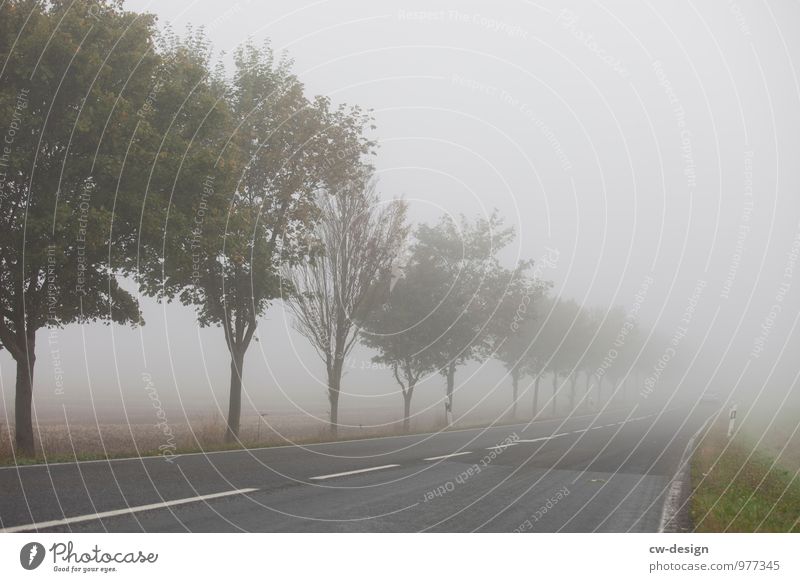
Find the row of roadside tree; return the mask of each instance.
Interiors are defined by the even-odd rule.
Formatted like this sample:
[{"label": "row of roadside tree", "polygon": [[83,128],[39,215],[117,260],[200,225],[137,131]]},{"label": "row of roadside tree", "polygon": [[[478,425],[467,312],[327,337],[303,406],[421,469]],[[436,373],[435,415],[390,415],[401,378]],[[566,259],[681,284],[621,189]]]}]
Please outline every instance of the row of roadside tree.
[{"label": "row of roadside tree", "polygon": [[275,54],[269,45],[244,44],[234,53],[232,72],[215,63],[212,48],[201,31],[181,36],[158,30],[153,16],[126,11],[122,3],[109,0],[10,0],[0,5],[0,121],[5,140],[0,163],[0,344],[16,362],[15,435],[17,454],[34,455],[32,404],[37,330],[94,321],[144,325],[137,299],[124,282],[133,281],[141,294],[194,307],[200,326],[220,327],[230,356],[230,386],[226,441],[238,440],[245,357],[262,315],[274,301],[284,300],[294,314],[297,328],[318,351],[327,372],[331,430],[336,433],[344,361],[359,341],[372,348],[403,390],[406,424],[415,387],[423,376],[439,372],[444,378],[446,421],[451,423],[457,370],[466,363],[496,357],[507,366],[516,399],[520,379],[551,373],[555,382],[568,377],[574,388],[578,371],[597,378],[623,370],[636,342],[628,340],[610,367],[600,367],[621,328],[633,339],[635,325],[620,311],[586,312],[573,303],[549,298],[549,284],[539,279],[529,261],[506,269],[498,257],[515,235],[496,214],[474,221],[444,217],[438,224],[410,227],[404,200],[383,201],[377,193],[371,161],[375,153],[372,115],[356,106],[335,105],[325,97],[309,97],[287,58]]}]

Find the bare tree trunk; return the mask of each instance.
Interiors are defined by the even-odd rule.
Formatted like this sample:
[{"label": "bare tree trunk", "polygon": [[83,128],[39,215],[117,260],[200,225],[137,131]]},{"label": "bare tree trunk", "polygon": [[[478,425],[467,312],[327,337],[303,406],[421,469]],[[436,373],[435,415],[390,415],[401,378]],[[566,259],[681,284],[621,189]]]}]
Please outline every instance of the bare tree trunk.
[{"label": "bare tree trunk", "polygon": [[[592,387],[592,379],[594,375],[588,371],[585,372],[586,375],[585,390],[587,406],[591,408],[593,407],[594,403],[592,399],[591,391]],[[598,398],[598,404],[599,402],[599,396]]]},{"label": "bare tree trunk", "polygon": [[332,367],[329,371],[328,383],[329,389],[328,393],[330,408],[330,420],[329,427],[331,435],[335,439],[338,435],[338,412],[341,383],[341,379],[343,371],[343,361],[341,357],[337,357]]},{"label": "bare tree trunk", "polygon": [[410,428],[410,410],[411,402],[414,388],[412,384],[407,390],[403,392],[404,404],[404,414],[403,429],[405,433],[409,432]]},{"label": "bare tree trunk", "polygon": [[240,346],[231,346],[231,372],[229,402],[229,408],[226,432],[224,439],[226,443],[231,443],[238,442],[239,436],[241,409],[241,399],[242,383],[243,363],[245,350]]},{"label": "bare tree trunk", "polygon": [[518,394],[519,380],[520,374],[519,370],[516,366],[511,370],[512,388],[512,394],[513,400],[512,404],[511,419],[516,419],[517,407]]},{"label": "bare tree trunk", "polygon": [[455,362],[449,362],[446,374],[447,383],[445,405],[445,425],[450,426],[453,421],[453,412],[454,380],[456,367]]},{"label": "bare tree trunk", "polygon": [[338,411],[340,392],[340,388],[337,383],[335,387],[329,385],[329,395],[328,393],[330,408],[330,415],[329,428],[331,436],[334,438],[338,438]]},{"label": "bare tree trunk", "polygon": [[538,411],[539,384],[540,383],[541,375],[537,373],[534,382],[533,404],[532,409],[533,413],[532,418],[536,418]]},{"label": "bare tree trunk", "polygon": [[35,453],[35,445],[32,421],[32,398],[33,376],[35,361],[35,335],[29,334],[27,349],[23,348],[20,358],[16,360],[15,424],[16,454],[20,456],[34,457]]},{"label": "bare tree trunk", "polygon": [[574,412],[575,408],[576,392],[577,376],[577,372],[573,372],[571,377],[570,394],[569,401],[570,399],[570,413]]},{"label": "bare tree trunk", "polygon": [[557,399],[558,385],[557,387],[558,379],[558,373],[554,371],[553,376],[553,387],[552,410],[552,415],[555,416],[557,412]]}]

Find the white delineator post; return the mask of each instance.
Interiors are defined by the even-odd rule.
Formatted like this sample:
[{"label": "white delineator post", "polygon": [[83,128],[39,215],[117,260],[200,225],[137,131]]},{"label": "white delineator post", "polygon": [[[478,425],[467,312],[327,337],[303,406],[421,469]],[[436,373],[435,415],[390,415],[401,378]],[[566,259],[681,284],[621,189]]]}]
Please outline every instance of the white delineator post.
[{"label": "white delineator post", "polygon": [[729,416],[729,423],[727,435],[728,439],[732,436],[734,429],[737,409],[737,405],[735,404],[731,406]]}]

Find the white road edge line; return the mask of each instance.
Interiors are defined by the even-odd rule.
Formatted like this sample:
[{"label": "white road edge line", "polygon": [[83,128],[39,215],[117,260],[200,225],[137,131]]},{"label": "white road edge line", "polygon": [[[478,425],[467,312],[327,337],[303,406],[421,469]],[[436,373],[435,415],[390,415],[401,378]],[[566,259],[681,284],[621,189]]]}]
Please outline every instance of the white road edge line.
[{"label": "white road edge line", "polygon": [[61,519],[16,526],[0,529],[0,533],[9,533],[42,529],[107,518],[147,511],[230,496],[249,493],[259,490],[254,488],[241,489],[163,502],[107,511],[93,514],[89,514]]},{"label": "white road edge line", "polygon": [[311,480],[324,480],[333,478],[338,477],[351,475],[374,471],[391,468],[397,467],[401,466],[398,464],[390,464],[381,466],[362,469],[332,474],[324,475],[320,476],[310,477]]},{"label": "white road edge line", "polygon": [[422,459],[425,461],[434,461],[454,457],[471,454],[471,451],[463,451],[465,452],[454,453]]}]

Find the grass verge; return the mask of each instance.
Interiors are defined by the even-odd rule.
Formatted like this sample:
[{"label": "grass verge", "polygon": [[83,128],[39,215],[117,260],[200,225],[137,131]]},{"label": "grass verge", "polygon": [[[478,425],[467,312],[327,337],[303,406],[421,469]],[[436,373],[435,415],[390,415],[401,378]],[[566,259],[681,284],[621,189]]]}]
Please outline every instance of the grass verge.
[{"label": "grass verge", "polygon": [[719,423],[710,431],[697,448],[693,457],[691,468],[693,490],[689,512],[696,532],[800,532],[800,480],[797,476],[796,467],[787,467],[778,463],[774,457],[753,447],[744,437],[729,441],[724,427]]}]

